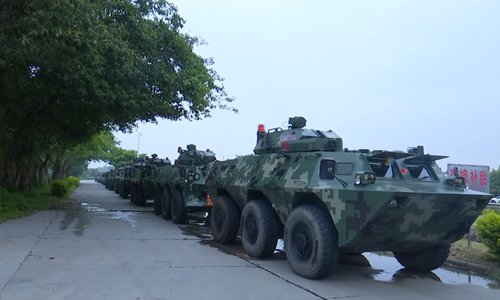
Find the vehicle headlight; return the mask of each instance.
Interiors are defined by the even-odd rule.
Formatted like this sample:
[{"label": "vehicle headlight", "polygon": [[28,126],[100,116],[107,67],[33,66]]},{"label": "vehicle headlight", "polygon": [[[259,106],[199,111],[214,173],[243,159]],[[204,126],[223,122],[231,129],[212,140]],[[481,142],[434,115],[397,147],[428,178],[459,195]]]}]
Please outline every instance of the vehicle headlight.
[{"label": "vehicle headlight", "polygon": [[372,172],[359,172],[355,174],[355,179],[354,181],[355,185],[364,185],[368,184],[375,183],[376,179],[376,177],[374,173]]}]

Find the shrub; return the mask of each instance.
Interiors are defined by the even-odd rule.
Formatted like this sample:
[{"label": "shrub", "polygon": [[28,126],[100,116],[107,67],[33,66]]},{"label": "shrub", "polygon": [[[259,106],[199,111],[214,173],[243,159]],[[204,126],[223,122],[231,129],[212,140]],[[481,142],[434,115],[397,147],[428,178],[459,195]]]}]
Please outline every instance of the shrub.
[{"label": "shrub", "polygon": [[495,211],[491,210],[487,210],[483,212],[483,216],[477,221],[476,225],[476,229],[479,234],[484,241],[484,244],[488,247],[490,252],[494,257],[495,259],[500,261],[500,214]]},{"label": "shrub", "polygon": [[50,191],[51,195],[56,196],[62,198],[66,196],[69,192],[70,188],[70,184],[68,180],[54,180],[50,185]]},{"label": "shrub", "polygon": [[78,187],[79,185],[80,178],[79,180],[79,178],[74,176],[71,176],[65,179],[64,180],[68,182],[70,186],[74,187]]},{"label": "shrub", "polygon": [[62,198],[66,196],[71,192],[75,190],[79,185],[79,183],[80,179],[77,177],[71,176],[61,180],[57,180],[53,181],[50,185],[50,191],[51,195],[56,196]]}]

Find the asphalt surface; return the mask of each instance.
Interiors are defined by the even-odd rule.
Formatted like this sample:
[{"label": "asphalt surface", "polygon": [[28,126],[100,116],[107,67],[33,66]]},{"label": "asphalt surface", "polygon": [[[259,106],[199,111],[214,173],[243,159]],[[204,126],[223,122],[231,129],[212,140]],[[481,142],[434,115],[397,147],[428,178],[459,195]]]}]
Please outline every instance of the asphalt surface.
[{"label": "asphalt surface", "polygon": [[381,275],[388,273],[384,266],[371,267],[359,262],[340,265],[332,275],[322,280],[309,280],[298,276],[291,271],[282,252],[278,251],[270,260],[254,260],[246,256],[239,244],[221,247],[212,242],[208,229],[202,224],[178,225],[155,216],[151,207],[136,207],[99,184],[89,181],[82,181],[80,187],[70,198],[76,203],[74,208],[60,211],[44,211],[22,219],[9,221],[0,224],[0,299],[249,299],[340,299],[345,298],[368,299],[500,299],[500,290],[487,288],[469,283],[449,284],[440,279],[438,273],[416,274],[398,270],[381,279]]}]

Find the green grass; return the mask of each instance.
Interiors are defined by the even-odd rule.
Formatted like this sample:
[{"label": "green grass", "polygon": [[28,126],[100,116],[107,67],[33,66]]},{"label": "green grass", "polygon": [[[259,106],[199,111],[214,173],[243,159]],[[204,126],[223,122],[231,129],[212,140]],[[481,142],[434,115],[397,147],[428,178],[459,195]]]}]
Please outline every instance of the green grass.
[{"label": "green grass", "polygon": [[[35,212],[41,210],[46,210],[63,208],[68,205],[66,199],[53,196],[50,195],[50,188],[46,186],[44,187],[38,188],[28,192],[20,191],[9,191],[0,187],[0,223],[11,219],[15,219],[30,215]],[[76,189],[76,187],[72,187],[70,194]]]},{"label": "green grass", "polygon": [[452,244],[452,247],[450,251],[450,257],[454,257],[458,259],[466,260],[486,265],[491,265],[495,266],[500,267],[500,262],[496,261],[493,256],[489,252],[487,246],[481,243],[471,241],[469,246],[467,239],[462,239]]}]

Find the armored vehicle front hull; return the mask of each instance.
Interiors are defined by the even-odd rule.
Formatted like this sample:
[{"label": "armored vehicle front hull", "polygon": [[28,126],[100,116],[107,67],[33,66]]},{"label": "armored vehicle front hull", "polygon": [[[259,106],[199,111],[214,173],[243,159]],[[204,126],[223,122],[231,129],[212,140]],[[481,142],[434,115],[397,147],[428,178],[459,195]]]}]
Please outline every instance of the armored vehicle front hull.
[{"label": "armored vehicle front hull", "polygon": [[174,165],[169,165],[163,166],[157,169],[154,176],[154,181],[157,195],[155,198],[155,213],[160,215],[166,219],[172,219],[174,223],[184,223],[188,221],[188,213],[199,212],[210,212],[211,204],[208,200],[207,193],[204,185],[207,175],[208,164],[216,160],[215,154],[209,150],[205,151],[197,150],[195,145],[190,144],[185,151],[179,147],[179,156],[176,160]]}]

